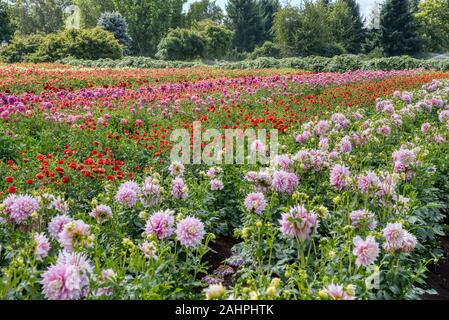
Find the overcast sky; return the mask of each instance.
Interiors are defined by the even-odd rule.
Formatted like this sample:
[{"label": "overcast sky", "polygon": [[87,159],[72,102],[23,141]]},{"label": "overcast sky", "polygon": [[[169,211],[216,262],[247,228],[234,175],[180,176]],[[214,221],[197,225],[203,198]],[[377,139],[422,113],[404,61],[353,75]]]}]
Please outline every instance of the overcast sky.
[{"label": "overcast sky", "polygon": [[[360,5],[361,12],[363,16],[368,17],[372,7],[375,2],[375,0],[357,0],[357,1]],[[227,0],[216,0],[216,1],[224,10]],[[290,3],[295,4],[299,4],[301,0],[291,0]],[[188,4],[189,3],[195,2],[195,0],[188,0]],[[286,0],[281,0],[282,4]]]}]

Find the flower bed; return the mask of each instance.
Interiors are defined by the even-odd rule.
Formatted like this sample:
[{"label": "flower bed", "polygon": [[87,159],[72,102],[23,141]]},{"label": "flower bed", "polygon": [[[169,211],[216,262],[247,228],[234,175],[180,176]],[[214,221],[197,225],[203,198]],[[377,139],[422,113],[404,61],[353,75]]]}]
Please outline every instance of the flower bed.
[{"label": "flower bed", "polygon": [[[1,139],[0,226],[0,297],[10,299],[184,299],[190,298],[293,299],[414,299],[426,291],[418,286],[424,282],[427,264],[441,255],[435,238],[443,232],[441,222],[447,209],[449,158],[449,83],[436,80],[418,90],[408,91],[435,78],[448,77],[444,73],[373,75],[369,82],[355,74],[329,74],[223,79],[136,89],[84,89],[72,92],[49,91],[33,94],[3,94],[3,110],[9,113],[0,123],[5,134]],[[167,161],[168,135],[176,127],[191,129],[191,122],[200,119],[205,128],[280,128],[281,153],[267,165],[193,165]],[[221,236],[235,237],[232,255],[214,270],[209,265],[210,246]],[[253,147],[263,149],[263,143],[258,141]],[[80,117],[66,122],[69,116]]]}]

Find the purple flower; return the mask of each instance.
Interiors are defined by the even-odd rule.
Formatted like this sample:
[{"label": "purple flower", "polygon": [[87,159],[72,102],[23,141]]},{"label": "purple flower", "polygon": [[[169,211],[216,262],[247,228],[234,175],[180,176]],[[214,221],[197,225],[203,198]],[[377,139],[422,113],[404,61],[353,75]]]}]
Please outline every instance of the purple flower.
[{"label": "purple flower", "polygon": [[199,219],[192,217],[186,217],[179,222],[177,226],[176,232],[177,238],[180,241],[181,245],[193,248],[197,247],[201,242],[206,232],[205,232],[203,223]]},{"label": "purple flower", "polygon": [[17,223],[21,223],[33,214],[33,212],[38,211],[40,207],[39,206],[38,201],[34,198],[28,195],[14,197],[12,204],[10,205],[8,209],[10,217],[13,221]]},{"label": "purple flower", "polygon": [[63,230],[65,225],[70,222],[74,220],[73,219],[66,215],[61,215],[53,217],[48,226],[48,230],[51,236],[55,239],[59,239],[59,235],[62,230]]}]

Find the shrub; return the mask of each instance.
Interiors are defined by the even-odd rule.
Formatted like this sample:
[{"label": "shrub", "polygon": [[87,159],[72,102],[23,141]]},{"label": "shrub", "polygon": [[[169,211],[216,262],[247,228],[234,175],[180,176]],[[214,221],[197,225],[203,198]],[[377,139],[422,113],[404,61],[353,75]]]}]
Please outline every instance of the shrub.
[{"label": "shrub", "polygon": [[204,57],[206,47],[204,39],[201,36],[199,32],[194,30],[181,28],[177,28],[170,31],[165,38],[162,39],[158,46],[158,51],[155,57],[165,60],[192,60],[198,58]]},{"label": "shrub", "polygon": [[81,59],[92,59],[92,60],[104,58],[118,59],[122,57],[123,47],[114,37],[113,34],[99,27],[88,29],[75,30],[77,29],[66,30],[46,36],[36,52],[28,56],[28,60],[36,62],[45,61],[55,61],[69,56]]},{"label": "shrub", "polygon": [[272,42],[268,41],[266,41],[260,46],[256,48],[255,49],[250,55],[251,58],[256,59],[254,58],[265,57],[269,57],[280,58],[281,54],[281,50],[277,45]]},{"label": "shrub", "polygon": [[43,43],[44,36],[37,34],[33,34],[31,35],[18,35],[14,36],[10,43],[6,46],[0,51],[0,60],[7,63],[13,63],[20,62],[26,60],[29,55],[37,51],[38,47]]},{"label": "shrub", "polygon": [[202,22],[201,21],[199,26],[200,34],[206,46],[205,51],[205,57],[213,59],[220,59],[224,57],[227,53],[231,45],[234,34],[232,31],[209,20],[206,20]]}]

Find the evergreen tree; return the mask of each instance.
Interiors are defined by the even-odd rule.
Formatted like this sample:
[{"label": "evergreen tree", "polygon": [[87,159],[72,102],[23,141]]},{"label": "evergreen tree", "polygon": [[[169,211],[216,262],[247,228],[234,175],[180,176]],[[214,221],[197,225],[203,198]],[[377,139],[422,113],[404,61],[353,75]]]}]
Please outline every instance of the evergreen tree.
[{"label": "evergreen tree", "polygon": [[4,41],[8,42],[15,31],[11,22],[9,8],[6,3],[0,2],[0,44]]},{"label": "evergreen tree", "polygon": [[262,41],[273,41],[273,33],[272,29],[273,25],[274,17],[277,11],[281,8],[279,0],[261,0],[257,3],[259,4],[260,14],[261,15],[263,32]]},{"label": "evergreen tree", "polygon": [[227,23],[229,27],[234,32],[233,47],[239,51],[244,51],[251,52],[261,41],[263,32],[262,19],[258,5],[254,0],[229,0],[226,6],[226,10],[228,15],[228,19]]},{"label": "evergreen tree", "polygon": [[128,25],[126,21],[123,16],[116,12],[103,12],[97,22],[98,26],[99,26],[112,33],[117,40],[124,46],[125,50],[125,54],[129,54],[127,48],[130,43],[130,38],[128,34]]},{"label": "evergreen tree", "polygon": [[419,53],[421,47],[421,41],[417,33],[417,27],[415,23],[414,18],[409,8],[409,4],[408,0],[386,0],[386,1],[382,8],[380,18],[380,43],[384,51],[388,55],[398,55]]},{"label": "evergreen tree", "polygon": [[364,41],[365,37],[364,20],[360,13],[360,7],[356,0],[341,0],[346,3],[347,7],[348,7],[352,17],[352,28],[353,32],[349,39],[347,40],[348,44],[347,50],[351,53],[359,53],[361,50],[361,46]]}]

